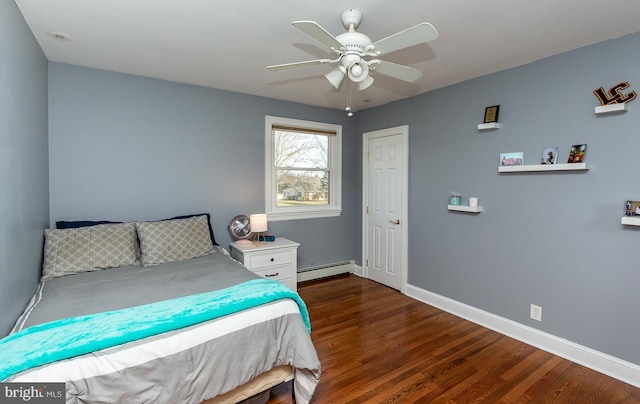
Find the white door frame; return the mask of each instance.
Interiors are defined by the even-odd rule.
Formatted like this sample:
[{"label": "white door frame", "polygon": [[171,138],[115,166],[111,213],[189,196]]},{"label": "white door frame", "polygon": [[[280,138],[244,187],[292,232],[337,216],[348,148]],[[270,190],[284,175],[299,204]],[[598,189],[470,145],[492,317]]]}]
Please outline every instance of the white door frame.
[{"label": "white door frame", "polygon": [[369,140],[375,138],[393,135],[402,135],[403,157],[402,176],[403,180],[401,185],[402,193],[402,220],[401,232],[403,240],[402,249],[402,261],[400,278],[401,282],[400,293],[407,294],[408,261],[408,199],[409,155],[409,129],[408,125],[404,125],[391,128],[363,133],[362,176],[362,255],[363,278],[369,278],[368,269],[366,262],[368,243],[368,216],[366,210],[368,205],[368,168],[369,164],[368,157],[369,152],[368,148]]}]

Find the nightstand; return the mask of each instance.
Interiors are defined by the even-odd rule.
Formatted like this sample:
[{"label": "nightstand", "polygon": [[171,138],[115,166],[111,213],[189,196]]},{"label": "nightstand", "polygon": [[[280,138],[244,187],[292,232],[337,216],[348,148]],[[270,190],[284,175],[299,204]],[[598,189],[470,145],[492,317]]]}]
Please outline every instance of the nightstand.
[{"label": "nightstand", "polygon": [[248,269],[263,277],[276,280],[284,284],[296,292],[297,288],[297,250],[299,243],[278,236],[273,242],[261,243],[259,246],[252,242],[231,242],[231,254],[233,258],[241,262]]}]

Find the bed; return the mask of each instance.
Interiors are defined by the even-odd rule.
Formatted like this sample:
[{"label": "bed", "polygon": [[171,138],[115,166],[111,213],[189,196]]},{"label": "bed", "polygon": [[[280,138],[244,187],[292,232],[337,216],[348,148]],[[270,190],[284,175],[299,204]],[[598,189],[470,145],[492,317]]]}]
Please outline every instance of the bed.
[{"label": "bed", "polygon": [[320,377],[320,363],[310,337],[310,324],[304,303],[295,292],[275,281],[261,278],[245,268],[216,243],[207,213],[151,222],[110,223],[106,222],[60,222],[57,229],[45,229],[45,254],[42,279],[33,298],[9,335],[0,341],[0,380],[7,382],[36,383],[65,382],[67,403],[91,402],[112,403],[144,402],[151,403],[206,403],[237,402],[262,392],[283,381],[293,380],[295,398],[298,403],[309,403]]}]

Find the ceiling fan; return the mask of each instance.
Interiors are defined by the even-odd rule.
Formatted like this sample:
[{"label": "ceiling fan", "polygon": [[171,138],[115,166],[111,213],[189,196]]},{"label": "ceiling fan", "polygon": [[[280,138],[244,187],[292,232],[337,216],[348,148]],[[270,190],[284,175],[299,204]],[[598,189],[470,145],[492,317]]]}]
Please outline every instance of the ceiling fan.
[{"label": "ceiling fan", "polygon": [[436,29],[429,23],[423,22],[374,42],[367,36],[356,31],[362,19],[362,14],[359,10],[348,9],[341,14],[341,20],[347,32],[340,34],[335,37],[317,23],[313,21],[294,21],[292,25],[327,46],[337,55],[337,59],[321,59],[267,66],[270,71],[278,71],[321,64],[329,64],[340,63],[335,69],[324,75],[336,90],[342,87],[346,76],[356,85],[357,90],[363,90],[369,87],[374,80],[368,73],[374,70],[379,73],[408,82],[413,82],[422,76],[423,72],[414,68],[378,59],[378,56],[437,39],[439,35]]}]

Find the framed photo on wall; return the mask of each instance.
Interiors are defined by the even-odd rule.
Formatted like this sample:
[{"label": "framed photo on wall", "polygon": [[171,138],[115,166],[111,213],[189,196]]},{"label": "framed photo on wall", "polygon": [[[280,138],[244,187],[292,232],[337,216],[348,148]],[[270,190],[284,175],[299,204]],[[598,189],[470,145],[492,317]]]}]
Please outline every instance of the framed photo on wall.
[{"label": "framed photo on wall", "polygon": [[519,166],[523,165],[524,159],[524,152],[509,152],[507,153],[500,153],[500,166]]},{"label": "framed photo on wall", "polygon": [[575,145],[572,145],[570,151],[568,158],[568,163],[581,163],[584,161],[584,157],[586,152],[587,144],[579,144]]},{"label": "framed photo on wall", "polygon": [[543,151],[541,159],[541,164],[556,164],[557,162],[558,151],[558,147],[548,147],[543,150]]},{"label": "framed photo on wall", "polygon": [[484,119],[484,123],[491,123],[498,122],[499,111],[500,105],[495,105],[493,106],[487,107],[485,110]]},{"label": "framed photo on wall", "polygon": [[625,216],[640,216],[640,201],[627,200],[625,203]]}]

